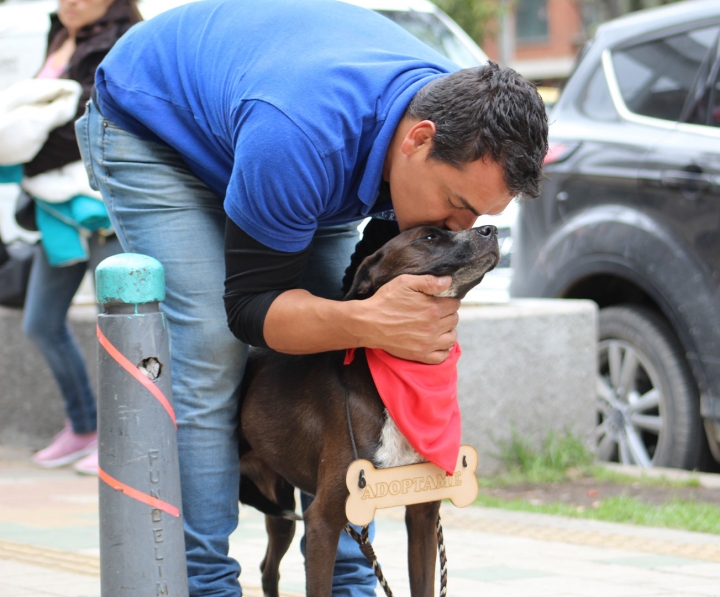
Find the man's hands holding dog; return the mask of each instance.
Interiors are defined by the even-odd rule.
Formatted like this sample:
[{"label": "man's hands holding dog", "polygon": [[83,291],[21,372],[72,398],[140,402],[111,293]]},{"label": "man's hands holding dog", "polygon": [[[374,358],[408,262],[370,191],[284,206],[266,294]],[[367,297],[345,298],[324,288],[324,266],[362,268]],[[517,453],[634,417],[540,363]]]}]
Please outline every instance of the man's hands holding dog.
[{"label": "man's hands holding dog", "polygon": [[277,351],[292,354],[304,354],[361,347],[380,348],[399,358],[431,364],[442,363],[457,340],[456,328],[460,303],[458,299],[433,297],[447,289],[452,281],[450,276],[437,277],[430,275],[401,275],[384,284],[374,295],[364,300],[332,301],[316,297],[303,290],[295,289],[284,292],[272,303],[264,322],[264,335],[269,347]]},{"label": "man's hands holding dog", "polygon": [[457,312],[460,306],[460,300],[452,298],[439,298],[435,296],[448,288],[452,282],[451,276],[438,277],[430,275],[401,275],[384,285],[371,297],[361,302],[367,310],[361,345],[385,350],[396,357],[431,364],[438,364],[444,361],[457,340],[456,328],[459,318]]}]

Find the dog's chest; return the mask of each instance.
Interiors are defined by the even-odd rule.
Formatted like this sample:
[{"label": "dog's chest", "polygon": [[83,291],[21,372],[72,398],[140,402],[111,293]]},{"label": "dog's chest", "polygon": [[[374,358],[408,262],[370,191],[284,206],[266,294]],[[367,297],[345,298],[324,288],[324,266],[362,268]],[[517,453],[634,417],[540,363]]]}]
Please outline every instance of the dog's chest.
[{"label": "dog's chest", "polygon": [[381,432],[379,445],[374,455],[374,464],[379,468],[387,468],[407,465],[427,461],[419,453],[414,450],[405,437],[400,431],[395,423],[385,409],[383,426]]}]

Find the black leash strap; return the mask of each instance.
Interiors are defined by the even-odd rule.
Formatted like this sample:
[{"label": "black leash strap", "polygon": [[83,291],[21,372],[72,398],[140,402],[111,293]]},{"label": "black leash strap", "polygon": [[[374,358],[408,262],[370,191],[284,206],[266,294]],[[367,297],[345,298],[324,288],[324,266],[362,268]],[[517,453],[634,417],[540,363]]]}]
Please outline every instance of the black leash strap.
[{"label": "black leash strap", "polygon": [[[368,526],[363,526],[360,534],[348,523],[345,527],[346,532],[359,544],[360,549],[372,566],[374,572],[387,597],[393,597],[392,592],[383,574],[369,539]],[[436,527],[437,536],[438,552],[440,567],[440,590],[439,597],[447,597],[447,579],[448,575],[447,564],[447,558],[444,541],[444,536],[439,514]]]},{"label": "black leash strap", "polygon": [[387,597],[393,597],[393,594],[383,574],[369,539],[368,532],[368,526],[363,526],[360,534],[348,523],[344,528],[359,545],[360,549],[371,564],[374,572]]},{"label": "black leash strap", "polygon": [[437,533],[438,553],[440,565],[440,590],[439,597],[447,597],[447,558],[445,548],[443,531],[439,515],[438,513],[437,528],[436,527]]},{"label": "black leash strap", "polygon": [[359,459],[358,453],[353,431],[351,417],[349,399],[349,389],[345,386],[343,378],[343,383],[345,392],[345,396],[346,414],[349,432],[351,442],[353,450],[355,460]]},{"label": "black leash strap", "polygon": [[[345,530],[358,544],[362,553],[371,564],[374,572],[387,597],[393,597],[392,592],[383,574],[369,539],[369,535],[368,526],[363,526],[359,534],[349,523],[345,525]],[[359,458],[353,431],[352,424],[349,400],[349,389],[345,387],[345,394],[346,414],[350,438],[354,454],[355,460]],[[361,487],[364,486],[364,471],[361,471],[359,482]]]}]

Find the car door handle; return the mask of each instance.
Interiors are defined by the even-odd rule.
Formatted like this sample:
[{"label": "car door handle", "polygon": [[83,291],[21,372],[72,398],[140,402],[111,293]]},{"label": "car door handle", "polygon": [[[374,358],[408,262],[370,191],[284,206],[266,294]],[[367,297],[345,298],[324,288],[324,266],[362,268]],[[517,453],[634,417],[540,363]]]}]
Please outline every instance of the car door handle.
[{"label": "car door handle", "polygon": [[696,191],[702,191],[709,187],[711,182],[711,177],[706,174],[681,170],[666,170],[661,172],[661,183],[665,186],[673,188],[678,188]]}]

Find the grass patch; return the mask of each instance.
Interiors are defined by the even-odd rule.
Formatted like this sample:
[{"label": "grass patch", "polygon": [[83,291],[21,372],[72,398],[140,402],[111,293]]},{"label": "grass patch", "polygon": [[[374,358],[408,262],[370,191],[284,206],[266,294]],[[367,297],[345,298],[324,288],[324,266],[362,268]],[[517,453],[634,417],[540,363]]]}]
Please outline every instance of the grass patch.
[{"label": "grass patch", "polygon": [[504,500],[481,494],[476,501],[476,505],[519,511],[561,515],[577,518],[671,528],[708,533],[720,534],[720,508],[714,505],[684,500],[674,500],[662,505],[650,505],[630,496],[618,496],[604,500],[595,508],[584,509],[561,503],[534,505],[524,500]]},{"label": "grass patch", "polygon": [[[701,486],[698,478],[677,481],[664,478],[636,477],[619,473],[595,463],[593,455],[585,446],[582,441],[568,433],[562,434],[550,433],[540,449],[536,450],[513,430],[511,440],[498,444],[498,457],[504,465],[505,472],[495,476],[478,479],[481,489],[504,488],[520,485],[542,485],[576,481],[582,478],[590,478],[599,483],[634,486],[654,486],[660,488],[691,488]],[[720,507],[716,505],[671,497],[663,504],[650,504],[636,497],[620,495],[593,502],[592,507],[583,507],[561,502],[538,504],[522,499],[500,498],[481,493],[476,501],[476,505],[528,512],[561,515],[577,518],[671,528],[708,533],[720,534]]]},{"label": "grass patch", "polygon": [[490,477],[479,478],[480,487],[498,487],[522,484],[558,483],[583,477],[606,483],[667,487],[700,487],[699,478],[691,478],[684,480],[670,480],[664,477],[657,478],[646,476],[641,477],[621,474],[596,463],[593,454],[580,439],[569,433],[550,432],[539,451],[533,447],[513,429],[511,440],[498,443],[498,452],[494,456],[502,462],[506,472]]},{"label": "grass patch", "polygon": [[592,453],[580,439],[568,433],[549,433],[539,452],[535,449],[513,429],[511,440],[504,442],[498,442],[498,453],[494,456],[502,462],[506,471],[502,474],[479,479],[481,487],[488,487],[529,483],[555,483],[565,481],[569,476],[590,475],[594,458]]}]

